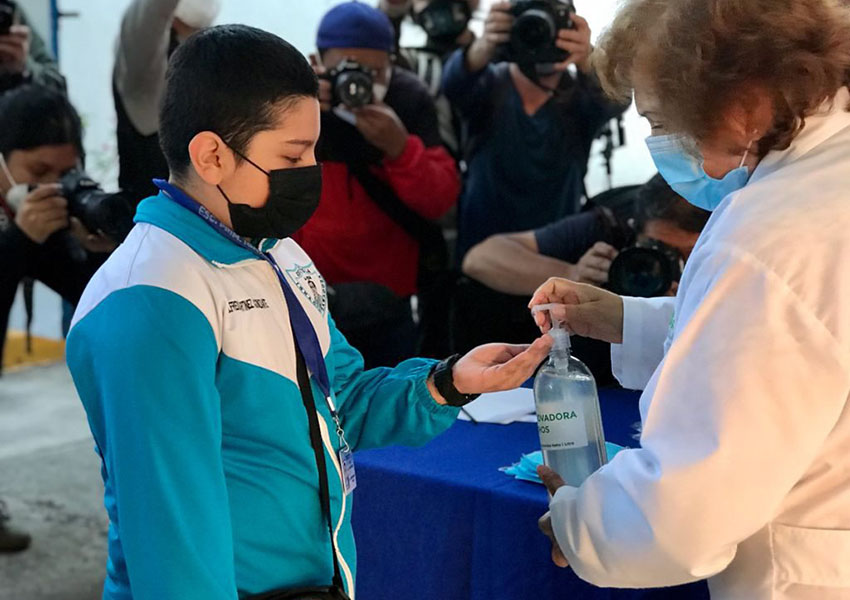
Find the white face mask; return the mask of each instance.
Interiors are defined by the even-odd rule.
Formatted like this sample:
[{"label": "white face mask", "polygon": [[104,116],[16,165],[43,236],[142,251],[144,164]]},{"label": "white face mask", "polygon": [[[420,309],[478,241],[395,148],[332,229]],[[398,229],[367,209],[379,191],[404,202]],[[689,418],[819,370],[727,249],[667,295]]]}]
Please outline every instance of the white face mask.
[{"label": "white face mask", "polygon": [[5,176],[10,186],[5,196],[5,200],[7,204],[12,210],[16,212],[23,202],[29,191],[29,186],[26,184],[17,184],[8,167],[4,156],[0,153],[0,168]]},{"label": "white face mask", "polygon": [[373,84],[373,103],[379,103],[383,102],[388,91],[388,88],[392,78],[392,66],[387,66],[385,74],[385,78],[386,84],[378,83]]}]

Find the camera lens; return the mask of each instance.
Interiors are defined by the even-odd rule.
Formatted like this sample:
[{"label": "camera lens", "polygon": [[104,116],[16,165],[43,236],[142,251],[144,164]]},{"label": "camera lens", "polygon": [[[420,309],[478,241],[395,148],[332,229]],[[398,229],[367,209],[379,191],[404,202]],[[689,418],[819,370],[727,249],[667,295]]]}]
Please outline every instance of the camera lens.
[{"label": "camera lens", "polygon": [[530,50],[545,48],[554,42],[557,32],[557,27],[551,15],[546,11],[538,9],[531,9],[520,15],[515,22],[512,29],[512,38],[515,44],[525,49]]},{"label": "camera lens", "polygon": [[338,77],[335,84],[336,94],[340,101],[346,106],[350,108],[358,108],[372,103],[372,79],[369,74],[359,70],[352,70],[350,71],[343,71]]},{"label": "camera lens", "polygon": [[129,196],[121,192],[113,193],[103,192],[98,184],[81,171],[73,170],[65,175],[61,180],[62,194],[67,200],[69,213],[80,220],[89,232],[102,232],[115,241],[122,242],[132,228],[135,211],[135,204]]},{"label": "camera lens", "polygon": [[619,254],[610,267],[608,288],[617,294],[636,297],[656,297],[666,294],[670,289],[673,282],[678,280],[681,275],[681,258],[676,251],[656,241],[651,241],[624,250]]}]

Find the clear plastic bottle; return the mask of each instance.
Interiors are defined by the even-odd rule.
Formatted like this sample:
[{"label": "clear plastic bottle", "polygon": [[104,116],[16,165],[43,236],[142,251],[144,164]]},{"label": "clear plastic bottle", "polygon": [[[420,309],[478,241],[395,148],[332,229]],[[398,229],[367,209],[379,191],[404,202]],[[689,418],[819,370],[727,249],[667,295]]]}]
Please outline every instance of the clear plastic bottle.
[{"label": "clear plastic bottle", "polygon": [[[579,360],[571,355],[569,335],[559,322],[553,320],[550,334],[554,341],[548,361],[538,373],[535,380],[534,391],[540,440],[544,463],[558,473],[568,485],[579,486],[589,476],[607,462],[607,456],[596,384],[588,368]],[[540,306],[536,311],[549,310],[550,306]]]}]

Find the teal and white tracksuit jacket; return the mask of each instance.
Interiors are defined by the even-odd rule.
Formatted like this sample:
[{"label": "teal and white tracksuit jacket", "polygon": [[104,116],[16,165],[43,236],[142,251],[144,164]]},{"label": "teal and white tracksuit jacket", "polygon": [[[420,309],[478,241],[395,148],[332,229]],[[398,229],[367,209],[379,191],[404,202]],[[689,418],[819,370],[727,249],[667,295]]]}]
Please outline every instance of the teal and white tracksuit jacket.
[{"label": "teal and white tracksuit jacket", "polygon": [[[309,439],[308,422],[297,385],[294,340],[281,287],[270,265],[220,235],[196,215],[161,195],[144,200],[137,211],[136,227],[90,282],[79,304],[67,342],[67,359],[102,461],[106,508],[110,521],[108,566],[103,598],[110,600],[230,600],[276,588],[329,584],[332,578],[330,537],[320,509],[316,465]],[[433,362],[414,358],[393,369],[363,370],[362,357],[345,341],[328,314],[324,282],[307,255],[291,240],[263,240],[261,248],[272,252],[312,322],[321,343],[345,436],[354,450],[394,444],[421,445],[451,426],[459,410],[438,405],[427,390],[426,379]],[[324,397],[314,388],[325,446],[339,559],[348,592],[353,595],[356,558],[350,518],[352,497],[342,493],[337,452],[339,444]]]}]

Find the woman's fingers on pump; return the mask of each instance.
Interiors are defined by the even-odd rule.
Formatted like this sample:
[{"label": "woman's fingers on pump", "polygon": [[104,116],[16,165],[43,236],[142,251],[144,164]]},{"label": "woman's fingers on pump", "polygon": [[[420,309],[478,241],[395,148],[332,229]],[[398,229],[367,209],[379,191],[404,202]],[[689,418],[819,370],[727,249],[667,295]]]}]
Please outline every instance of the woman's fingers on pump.
[{"label": "woman's fingers on pump", "polygon": [[557,277],[549,279],[537,292],[544,291],[542,296],[545,300],[541,302],[534,302],[534,304],[556,303],[567,304],[578,304],[581,300],[580,291],[582,288],[582,284],[564,278]]}]

